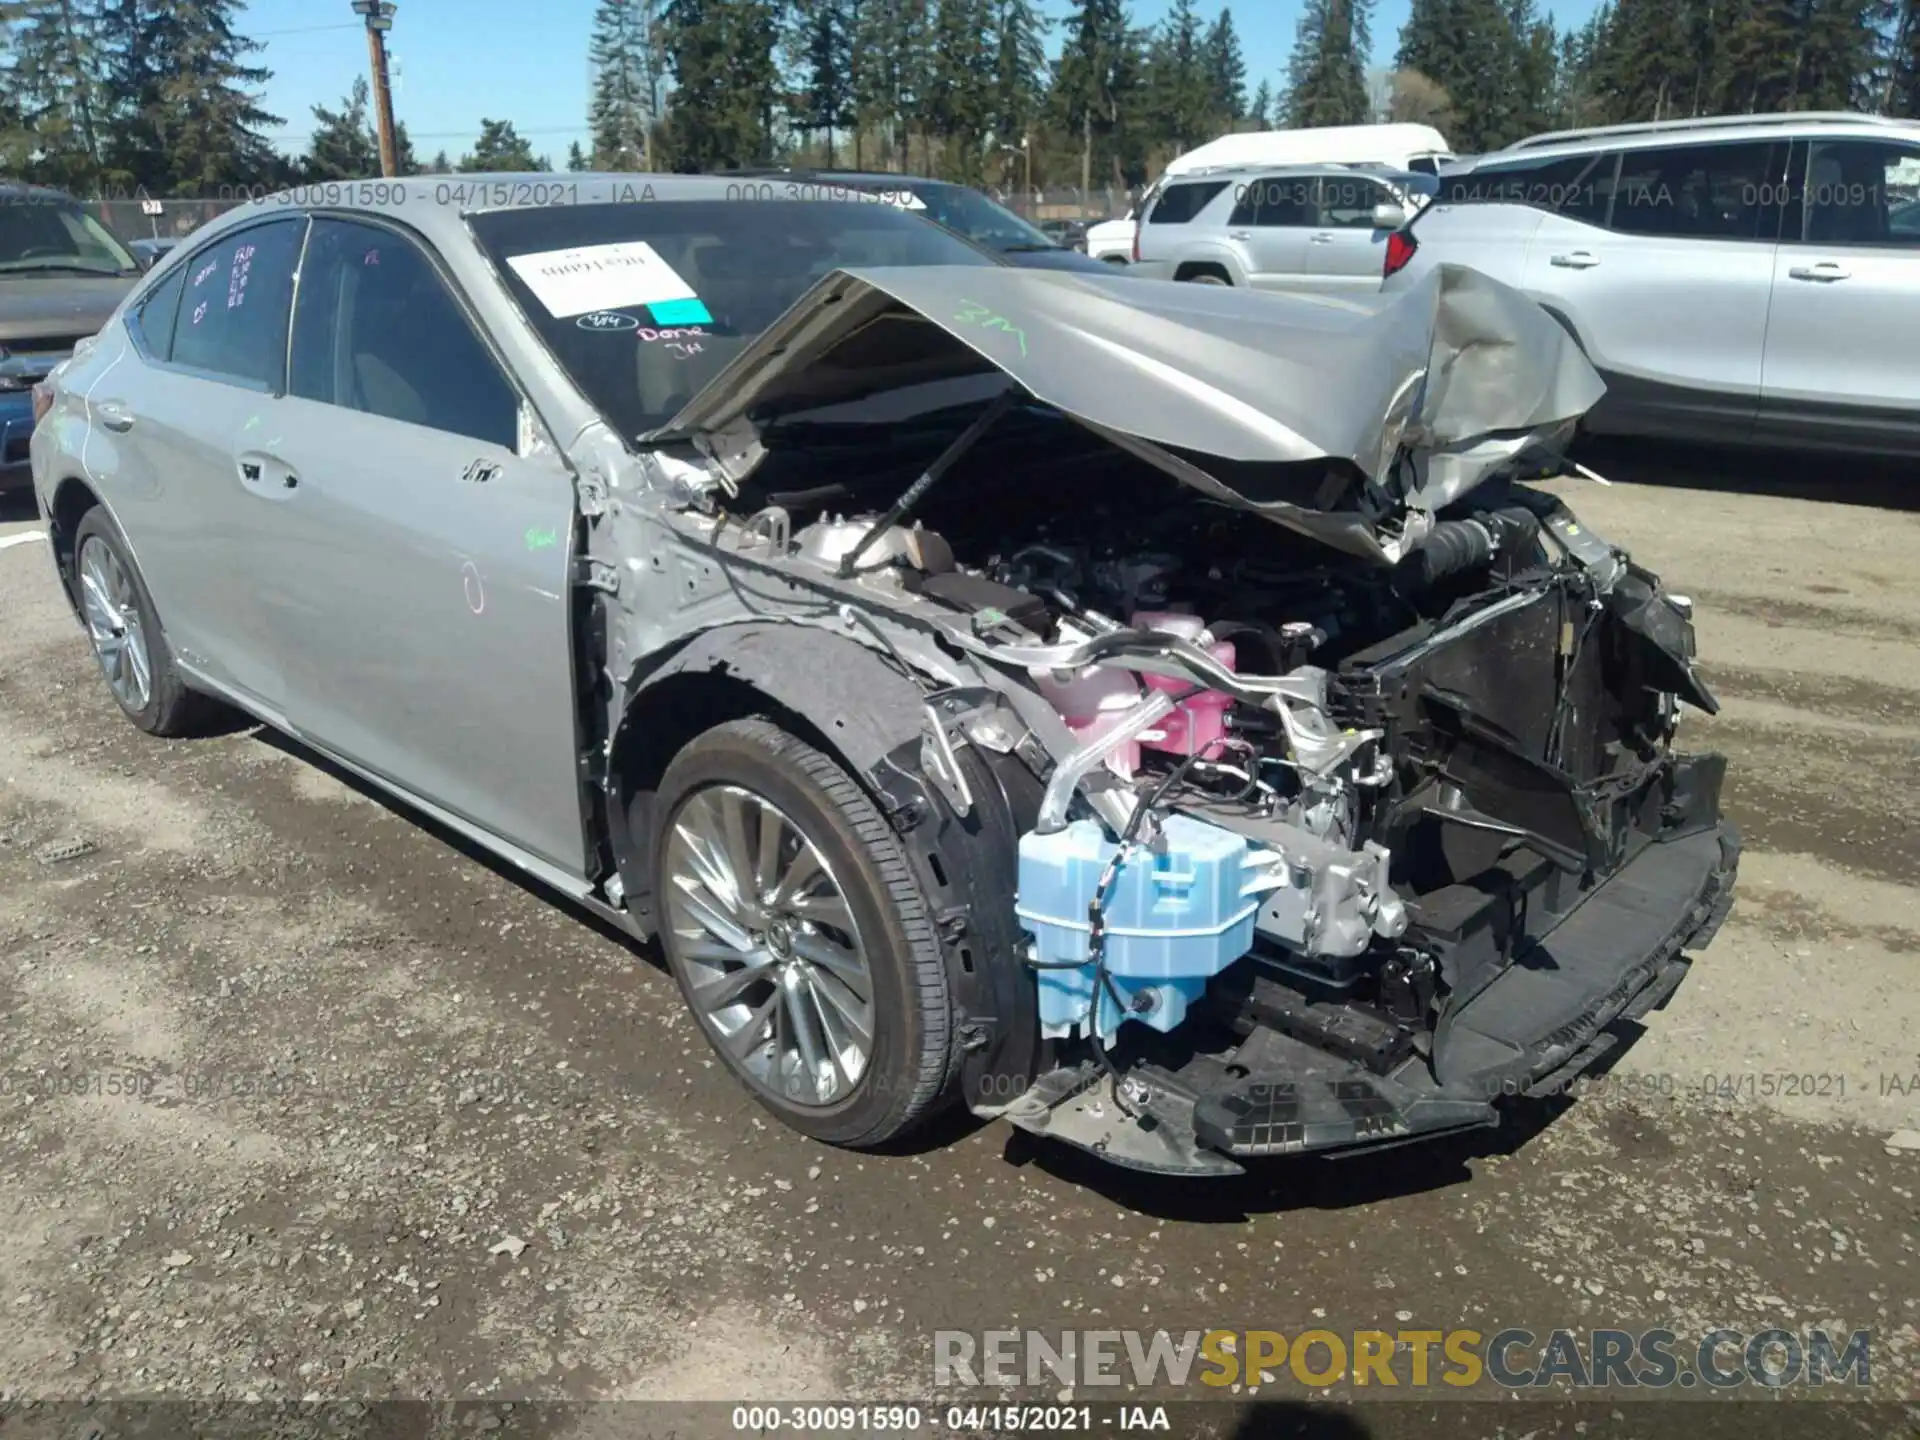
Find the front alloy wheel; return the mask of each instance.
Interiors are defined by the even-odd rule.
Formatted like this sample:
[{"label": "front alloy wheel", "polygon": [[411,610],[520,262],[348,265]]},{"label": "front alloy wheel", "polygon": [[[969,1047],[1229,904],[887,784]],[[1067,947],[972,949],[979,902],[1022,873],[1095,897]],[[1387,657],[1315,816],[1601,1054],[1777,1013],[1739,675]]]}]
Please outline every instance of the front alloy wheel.
[{"label": "front alloy wheel", "polygon": [[838,1146],[871,1147],[905,1136],[957,1095],[958,1055],[945,959],[922,882],[896,834],[863,788],[833,756],[764,718],[724,722],[692,740],[670,763],[649,803],[653,887],[668,966],[717,1056],[766,1108],[794,1129]]},{"label": "front alloy wheel", "polygon": [[691,1002],[724,1052],[754,1081],[794,1105],[830,1106],[851,1094],[867,1070],[874,1036],[874,985],[865,945],[844,893],[820,850],[787,815],[765,797],[739,785],[715,784],[688,795],[673,819],[667,851],[666,911]]}]

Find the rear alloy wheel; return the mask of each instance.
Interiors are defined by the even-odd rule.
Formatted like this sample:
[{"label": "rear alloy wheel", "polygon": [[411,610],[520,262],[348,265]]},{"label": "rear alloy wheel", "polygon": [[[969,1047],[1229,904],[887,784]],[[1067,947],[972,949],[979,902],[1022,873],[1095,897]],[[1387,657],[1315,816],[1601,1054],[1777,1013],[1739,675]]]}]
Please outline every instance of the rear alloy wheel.
[{"label": "rear alloy wheel", "polygon": [[158,736],[183,736],[203,728],[219,711],[218,703],[186,687],[145,586],[120,533],[105,509],[97,506],[84,515],[75,530],[74,568],[75,598],[100,668],[116,703],[138,728]]},{"label": "rear alloy wheel", "polygon": [[1188,283],[1215,285],[1230,285],[1230,281],[1216,272],[1198,272],[1182,278]]},{"label": "rear alloy wheel", "polygon": [[832,1144],[877,1145],[913,1129],[950,1096],[951,1020],[943,963],[924,900],[895,836],[866,795],[831,758],[766,721],[750,720],[720,725],[681,751],[663,778],[655,813],[663,817],[654,850],[663,944],[674,976],[715,1052],[765,1106],[794,1128]]}]

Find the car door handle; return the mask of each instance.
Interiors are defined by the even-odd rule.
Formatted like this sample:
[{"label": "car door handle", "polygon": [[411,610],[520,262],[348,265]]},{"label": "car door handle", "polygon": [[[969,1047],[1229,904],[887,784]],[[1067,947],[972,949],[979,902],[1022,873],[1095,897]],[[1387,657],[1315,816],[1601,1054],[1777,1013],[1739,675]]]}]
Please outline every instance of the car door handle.
[{"label": "car door handle", "polygon": [[131,430],[135,423],[135,417],[122,405],[115,402],[103,401],[95,405],[95,413],[102,426],[117,433],[124,433]]},{"label": "car door handle", "polygon": [[1252,238],[1251,232],[1247,230],[1230,230],[1229,237],[1238,241],[1250,241]]},{"label": "car door handle", "polygon": [[1820,282],[1832,282],[1850,278],[1850,271],[1836,262],[1824,261],[1810,266],[1797,266],[1789,269],[1789,277],[1796,280]]},{"label": "car door handle", "polygon": [[1311,243],[1318,244],[1327,244],[1332,243],[1334,236],[1328,232],[1320,232],[1312,234],[1309,238]]},{"label": "car door handle", "polygon": [[1586,251],[1575,251],[1551,256],[1549,263],[1555,267],[1578,269],[1591,268],[1601,263],[1597,257]]}]

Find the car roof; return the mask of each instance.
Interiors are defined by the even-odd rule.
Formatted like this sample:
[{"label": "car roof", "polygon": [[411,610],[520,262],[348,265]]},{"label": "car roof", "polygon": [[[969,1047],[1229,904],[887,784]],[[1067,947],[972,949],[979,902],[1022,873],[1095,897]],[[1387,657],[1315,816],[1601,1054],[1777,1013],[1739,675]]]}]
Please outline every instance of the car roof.
[{"label": "car roof", "polygon": [[1699,143],[1772,139],[1798,132],[1833,134],[1856,138],[1882,137],[1920,140],[1920,121],[1857,113],[1808,111],[1758,115],[1708,116],[1548,132],[1518,140],[1503,149],[1472,157],[1467,163],[1451,168],[1465,170],[1540,156],[1571,156],[1600,150],[1665,146],[1681,141]]},{"label": "car roof", "polygon": [[826,167],[767,167],[763,168],[747,168],[725,172],[724,176],[736,178],[775,178],[824,179],[850,184],[886,184],[961,188],[957,182],[910,174],[839,169]]},{"label": "car roof", "polygon": [[261,196],[219,216],[187,237],[195,248],[214,234],[294,209],[327,210],[360,214],[404,224],[440,246],[457,242],[469,216],[492,212],[582,204],[739,200],[741,173],[688,175],[641,172],[500,172],[439,174],[319,183],[293,187]]},{"label": "car roof", "polygon": [[44,203],[78,203],[72,195],[56,188],[26,182],[0,178],[0,197],[16,203],[28,198]]}]

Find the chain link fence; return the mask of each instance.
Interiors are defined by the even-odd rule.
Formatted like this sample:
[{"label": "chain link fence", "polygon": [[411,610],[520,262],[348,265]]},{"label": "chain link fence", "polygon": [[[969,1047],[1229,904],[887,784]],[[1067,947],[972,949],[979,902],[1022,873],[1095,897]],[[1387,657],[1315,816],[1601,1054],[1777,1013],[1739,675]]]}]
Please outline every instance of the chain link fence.
[{"label": "chain link fence", "polygon": [[1005,191],[991,189],[987,192],[1001,204],[1033,222],[1066,221],[1093,223],[1127,216],[1140,191],[1121,188],[1096,188],[1082,191],[1079,187],[1061,186]]}]

